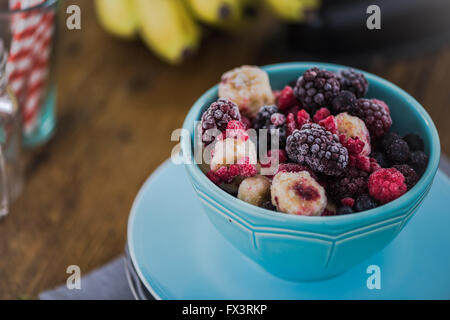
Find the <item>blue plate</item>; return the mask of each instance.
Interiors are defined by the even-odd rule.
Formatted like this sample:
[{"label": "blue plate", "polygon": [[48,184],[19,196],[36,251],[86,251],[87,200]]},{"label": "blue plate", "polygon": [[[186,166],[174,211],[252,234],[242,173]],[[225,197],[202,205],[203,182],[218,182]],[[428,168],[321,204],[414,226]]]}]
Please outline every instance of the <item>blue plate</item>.
[{"label": "blue plate", "polygon": [[[338,277],[321,282],[290,282],[275,277],[238,251],[221,236],[209,222],[189,181],[182,165],[166,162],[149,178],[140,191],[133,205],[128,226],[128,243],[132,261],[141,280],[154,297],[160,299],[450,299],[450,231],[450,179],[439,170],[431,190],[424,203],[406,227],[392,243],[378,254]],[[374,265],[380,268],[380,289],[368,289],[368,267]]]}]

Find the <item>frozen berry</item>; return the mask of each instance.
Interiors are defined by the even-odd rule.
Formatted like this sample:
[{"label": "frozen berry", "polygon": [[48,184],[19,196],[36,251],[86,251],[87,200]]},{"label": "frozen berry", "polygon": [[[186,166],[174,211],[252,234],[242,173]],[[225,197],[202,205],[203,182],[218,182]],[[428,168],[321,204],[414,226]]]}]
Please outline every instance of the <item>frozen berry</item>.
[{"label": "frozen berry", "polygon": [[378,164],[383,168],[387,168],[391,166],[387,157],[384,153],[380,152],[372,152],[370,156],[371,158],[375,159]]},{"label": "frozen berry", "polygon": [[285,88],[280,92],[278,97],[277,98],[277,105],[280,110],[286,110],[292,107],[297,104],[297,101],[294,95],[293,89],[289,86],[285,86]]},{"label": "frozen berry", "polygon": [[348,206],[342,206],[338,208],[336,212],[337,215],[343,215],[350,214],[354,212],[352,208]]},{"label": "frozen berry", "polygon": [[405,178],[405,182],[408,190],[412,188],[415,185],[419,179],[419,177],[413,168],[406,164],[401,164],[403,165],[394,165],[393,167],[403,174]]},{"label": "frozen berry", "polygon": [[365,96],[368,90],[369,85],[367,80],[363,74],[352,69],[348,69],[339,71],[338,76],[342,90],[346,90],[350,91],[356,95],[356,97],[361,98]]},{"label": "frozen berry", "polygon": [[348,138],[358,138],[363,144],[363,148],[360,153],[364,156],[368,156],[371,152],[371,144],[370,135],[368,130],[364,122],[360,119],[345,112],[346,113],[341,113],[336,116],[336,120],[337,128],[339,134],[344,134]]},{"label": "frozen berry", "polygon": [[306,71],[298,80],[294,89],[294,94],[303,107],[313,114],[320,108],[330,105],[332,100],[337,96],[340,91],[340,84],[338,79],[335,74],[326,70],[322,70],[318,68],[313,68]]},{"label": "frozen berry", "polygon": [[372,137],[374,138],[378,138],[386,134],[389,130],[392,124],[392,120],[389,112],[384,109],[381,105],[367,99],[359,99],[356,103],[354,108],[351,113],[356,116],[363,120]]},{"label": "frozen berry", "polygon": [[274,98],[267,72],[255,66],[241,66],[243,67],[236,68],[224,74],[219,85],[219,97],[231,100],[237,104],[242,114],[251,118],[255,117],[259,109],[263,105],[269,105],[274,103]]},{"label": "frozen berry", "polygon": [[397,139],[392,142],[387,148],[386,153],[390,161],[395,164],[403,164],[407,162],[411,155],[409,147],[407,143],[402,139]]},{"label": "frozen berry", "polygon": [[319,124],[308,123],[303,126],[301,130],[295,130],[287,139],[286,151],[290,159],[295,162],[301,164],[305,164],[315,171],[331,176],[337,176],[341,174],[347,166],[348,162],[348,152],[346,148],[342,146],[337,135],[325,130]]},{"label": "frozen berry", "polygon": [[297,128],[301,129],[304,124],[311,122],[311,118],[309,114],[306,110],[302,109],[297,112]]},{"label": "frozen berry", "polygon": [[357,100],[355,96],[352,92],[344,90],[343,90],[334,98],[331,104],[331,110],[333,114],[337,114],[345,112],[351,112],[355,106],[355,104]]},{"label": "frozen berry", "polygon": [[338,201],[348,197],[355,198],[359,195],[367,192],[367,185],[369,176],[368,172],[361,170],[355,167],[349,167],[342,175],[332,180],[327,187],[328,192],[332,198]]},{"label": "frozen berry", "polygon": [[272,211],[276,211],[276,207],[273,205],[271,201],[267,201],[263,203],[260,206],[261,208]]},{"label": "frozen berry", "polygon": [[263,129],[267,129],[267,141],[269,147],[272,143],[272,138],[278,137],[278,143],[279,147],[284,148],[287,134],[286,131],[286,119],[284,115],[280,113],[278,107],[274,105],[270,105],[261,107],[253,122],[253,127],[257,131],[259,138],[262,131],[259,130]]},{"label": "frozen berry", "polygon": [[202,141],[208,144],[212,142],[215,138],[214,134],[214,128],[223,132],[226,128],[229,122],[233,120],[241,121],[240,113],[238,108],[236,104],[229,100],[220,98],[216,102],[212,103],[208,109],[203,113],[201,121],[202,135]]},{"label": "frozen berry", "polygon": [[326,108],[321,108],[314,114],[313,119],[314,122],[317,123],[322,120],[326,118],[330,115],[330,111]]},{"label": "frozen berry", "polygon": [[388,132],[382,137],[380,143],[382,150],[382,151],[386,152],[389,146],[396,140],[401,139],[401,136],[398,134],[394,132]]},{"label": "frozen berry", "polygon": [[360,212],[376,208],[378,205],[376,201],[371,197],[367,194],[362,194],[355,200],[355,204],[353,209],[357,212]]},{"label": "frozen berry", "polygon": [[272,181],[271,190],[272,203],[277,207],[278,211],[291,214],[310,216],[317,216],[321,214],[327,205],[327,199],[324,188],[306,171],[296,172],[285,172],[283,171],[276,174]]},{"label": "frozen berry", "polygon": [[267,152],[267,154],[266,159],[261,159],[260,162],[262,168],[268,168],[272,166],[273,165],[278,165],[286,162],[287,160],[287,156],[285,151],[280,149],[272,149]]},{"label": "frozen berry", "polygon": [[422,151],[416,151],[412,153],[411,154],[408,164],[416,171],[417,175],[418,173],[421,177],[425,171],[427,167],[428,163],[428,156]]},{"label": "frozen berry", "polygon": [[381,169],[371,174],[369,178],[368,188],[370,195],[381,203],[384,204],[396,199],[402,195],[407,191],[407,187],[405,183],[405,178],[401,172],[394,168],[387,169]]},{"label": "frozen berry", "polygon": [[326,118],[318,122],[320,126],[321,126],[326,130],[334,134],[336,134],[338,133],[337,122],[335,117],[331,115]]},{"label": "frozen berry", "polygon": [[421,137],[416,134],[408,134],[402,139],[405,141],[406,141],[412,151],[424,151],[424,143]]},{"label": "frozen berry", "polygon": [[346,198],[341,199],[341,203],[343,206],[347,206],[352,208],[354,205],[355,201],[354,199],[350,197],[346,197]]},{"label": "frozen berry", "polygon": [[371,99],[371,101],[380,105],[390,114],[390,109],[388,105],[383,101],[378,99]]}]

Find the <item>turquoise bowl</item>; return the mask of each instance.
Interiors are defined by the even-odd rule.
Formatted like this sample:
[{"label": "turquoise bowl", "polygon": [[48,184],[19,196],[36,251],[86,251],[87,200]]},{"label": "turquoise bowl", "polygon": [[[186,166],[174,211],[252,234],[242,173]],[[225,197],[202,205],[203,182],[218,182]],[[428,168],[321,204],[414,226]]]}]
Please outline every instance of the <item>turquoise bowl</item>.
[{"label": "turquoise bowl", "polygon": [[[393,130],[401,134],[415,132],[423,138],[425,143],[425,151],[429,156],[429,164],[420,181],[403,196],[387,204],[374,209],[359,213],[341,216],[325,217],[308,217],[275,213],[246,203],[232,196],[213,184],[193,161],[193,142],[195,121],[199,120],[203,111],[217,98],[218,90],[217,85],[209,90],[197,100],[186,117],[183,128],[191,134],[181,138],[181,148],[188,176],[209,219],[219,232],[238,249],[270,273],[283,279],[295,281],[312,281],[326,279],[340,274],[373,255],[390,243],[401,231],[422,203],[430,188],[438,168],[440,156],[440,146],[439,137],[433,121],[421,105],[407,93],[393,84],[372,74],[364,72],[370,84],[368,97],[384,100],[390,106],[393,120]],[[268,72],[273,89],[280,89],[300,75],[306,70],[314,66],[333,71],[348,67],[330,64],[305,62],[303,63],[287,63],[267,66],[263,68]],[[229,261],[231,269],[233,261]]]}]

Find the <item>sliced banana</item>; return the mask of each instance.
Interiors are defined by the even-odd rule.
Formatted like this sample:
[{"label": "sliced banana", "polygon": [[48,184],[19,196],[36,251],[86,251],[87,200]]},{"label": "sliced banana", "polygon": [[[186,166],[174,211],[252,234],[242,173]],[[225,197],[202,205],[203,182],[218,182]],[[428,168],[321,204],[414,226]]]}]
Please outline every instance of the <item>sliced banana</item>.
[{"label": "sliced banana", "polygon": [[279,172],[273,179],[271,189],[271,197],[273,205],[277,207],[278,211],[290,214],[310,216],[320,216],[327,205],[327,198],[324,188],[306,171],[302,171],[300,172]]},{"label": "sliced banana", "polygon": [[249,164],[257,165],[257,157],[256,148],[253,142],[249,138],[246,142],[240,139],[229,138],[225,138],[227,139],[217,141],[214,147],[211,161],[210,166],[211,170],[216,171],[221,167],[225,165],[238,164],[238,162],[246,157],[249,159]]},{"label": "sliced banana", "polygon": [[270,200],[270,188],[271,184],[269,179],[260,175],[255,176],[247,178],[243,180],[239,187],[238,194],[238,198],[241,200],[259,207],[261,204]]},{"label": "sliced banana", "polygon": [[265,71],[255,66],[243,66],[227,72],[223,75],[219,87],[219,97],[230,99],[238,105],[242,114],[248,117],[253,118],[258,112],[263,105],[269,105],[274,103],[274,99],[268,75]]}]

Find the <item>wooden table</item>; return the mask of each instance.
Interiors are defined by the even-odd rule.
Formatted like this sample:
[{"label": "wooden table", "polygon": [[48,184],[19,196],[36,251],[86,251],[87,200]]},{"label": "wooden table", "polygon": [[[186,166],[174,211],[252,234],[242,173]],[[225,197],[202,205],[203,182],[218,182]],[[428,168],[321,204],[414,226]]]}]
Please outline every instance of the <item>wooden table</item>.
[{"label": "wooden table", "polygon": [[[58,129],[52,141],[43,147],[27,153],[26,184],[20,199],[12,205],[11,214],[0,223],[0,299],[36,298],[39,292],[65,282],[67,277],[66,267],[73,264],[79,265],[83,273],[100,266],[123,252],[125,246],[127,219],[133,200],[141,185],[155,168],[168,157],[175,143],[169,141],[172,130],[180,127],[187,111],[198,96],[217,81],[223,72],[236,66],[248,63],[261,65],[281,61],[269,51],[263,35],[277,30],[272,20],[263,19],[242,34],[232,36],[213,34],[206,38],[197,57],[178,67],[168,66],[156,59],[138,42],[125,42],[108,36],[97,25],[90,0],[74,1],[82,7],[82,31],[71,31],[61,28],[57,76],[59,89],[58,108]],[[450,121],[448,110],[450,103],[450,48],[429,54],[387,62],[380,58],[368,62],[365,68],[399,85],[409,92],[427,108],[438,127],[444,152],[450,154]]]}]

